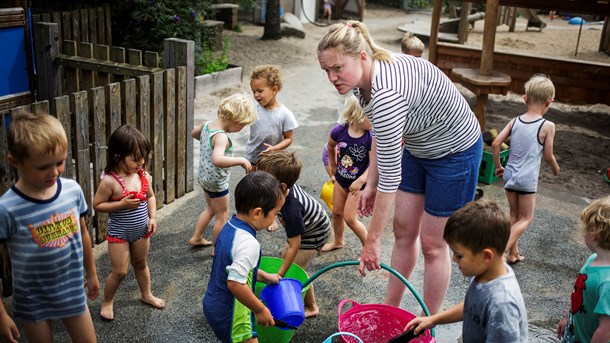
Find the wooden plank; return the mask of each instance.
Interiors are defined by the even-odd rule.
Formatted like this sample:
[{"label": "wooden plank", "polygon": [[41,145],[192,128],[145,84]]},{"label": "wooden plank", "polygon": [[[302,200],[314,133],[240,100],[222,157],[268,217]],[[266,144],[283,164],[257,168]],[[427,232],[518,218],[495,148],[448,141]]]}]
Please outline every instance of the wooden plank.
[{"label": "wooden plank", "polygon": [[89,36],[89,11],[86,9],[82,9],[78,12],[80,12],[80,20],[81,38],[81,42],[87,42],[91,43]]},{"label": "wooden plank", "polygon": [[132,49],[128,49],[128,63],[132,65],[141,66],[142,64],[142,51],[140,50]]},{"label": "wooden plank", "polygon": [[152,186],[156,196],[157,204],[157,208],[161,208],[165,197],[163,187],[163,148],[162,144],[163,140],[163,118],[164,114],[163,101],[163,86],[164,72],[157,72],[150,75],[150,80],[151,94],[150,98],[151,110],[151,119],[150,128],[151,136],[152,154],[149,165],[152,177]]},{"label": "wooden plank", "polygon": [[[112,46],[112,31],[111,12],[111,8],[109,3],[106,3],[103,5],[104,9],[103,11],[104,15],[104,26],[105,30],[98,29],[99,32],[105,32],[105,44],[109,46]],[[101,18],[101,15],[97,17]]]},{"label": "wooden plank", "polygon": [[[58,26],[58,42],[63,42],[62,20],[61,13],[59,12],[53,12],[52,15],[52,22],[57,24]],[[62,44],[58,43],[59,49],[59,51],[61,54]]]},{"label": "wooden plank", "polygon": [[[90,103],[92,111],[92,135],[91,139],[93,152],[92,165],[93,163],[93,173],[94,189],[98,189],[102,172],[103,172],[107,164],[107,139],[109,136],[107,132],[106,117],[106,99],[104,87],[96,87],[90,91]],[[96,245],[106,240],[107,234],[108,214],[96,212],[93,220],[96,233]]]},{"label": "wooden plank", "polygon": [[53,23],[34,23],[34,38],[37,43],[34,47],[34,52],[36,60],[38,76],[37,81],[39,99],[48,100],[61,95],[62,90],[61,79],[61,72],[59,67],[54,64],[54,60],[59,53],[59,47],[58,38],[59,28],[57,24]]},{"label": "wooden plank", "polygon": [[118,63],[107,61],[95,60],[80,58],[77,56],[72,56],[60,54],[56,58],[56,63],[64,67],[77,68],[88,70],[94,70],[130,77],[134,77],[147,74],[153,72],[163,71],[159,68],[152,68],[123,63]]},{"label": "wooden plank", "polygon": [[97,9],[95,8],[91,8],[87,10],[88,20],[88,41],[91,43],[96,44],[98,43],[97,30]]},{"label": "wooden plank", "polygon": [[[106,61],[110,61],[109,48],[107,45],[103,45],[95,44],[94,47],[94,56],[97,60]],[[99,86],[104,86],[110,83],[110,74],[103,72],[96,72],[97,84]]]},{"label": "wooden plank", "polygon": [[[96,86],[94,76],[94,70],[85,68],[79,68],[81,84],[80,85],[81,88],[78,90],[88,90],[93,88]],[[79,57],[86,59],[92,60],[93,56],[93,44],[85,42],[80,42],[78,46],[78,53]]]},{"label": "wooden plank", "polygon": [[137,82],[137,94],[138,98],[137,103],[137,116],[136,120],[137,126],[142,133],[150,140],[150,102],[151,104],[150,95],[150,79],[149,75],[143,75],[136,78]]},{"label": "wooden plank", "polygon": [[[92,201],[93,195],[92,182],[90,174],[89,123],[89,110],[88,95],[86,91],[80,91],[70,95],[71,105],[74,110],[72,117],[75,130],[74,140],[76,147],[76,177],[79,184],[84,193],[87,204],[90,209],[92,208]],[[96,236],[93,230],[92,220],[91,216],[87,216],[86,221],[87,229],[92,238]]]},{"label": "wooden plank", "polygon": [[[64,41],[69,40],[75,40],[75,37],[73,37],[72,30],[72,16],[71,12],[62,12],[61,17],[62,15],[62,23],[61,27],[62,31],[62,34]],[[64,54],[65,52],[63,49],[64,45],[60,43],[62,51]]]},{"label": "wooden plank", "polygon": [[64,177],[71,178],[75,178],[76,173],[73,159],[74,153],[74,144],[72,139],[73,135],[72,130],[72,117],[70,109],[70,103],[68,95],[51,99],[51,112],[62,124],[66,132],[68,144],[67,155],[64,173],[63,172]]},{"label": "wooden plank", "polygon": [[6,111],[14,107],[32,103],[32,93],[28,91],[26,92],[17,93],[3,96],[0,96],[0,111]]},{"label": "wooden plank", "polygon": [[[7,149],[3,148],[4,149],[0,149],[0,194],[4,194],[16,180],[14,178],[15,174],[10,171],[12,167],[7,158],[8,154],[9,154]],[[7,124],[8,120],[6,119],[11,117],[8,114],[0,112],[0,146],[7,147],[7,135],[8,129]]]},{"label": "wooden plank", "polygon": [[137,127],[137,118],[136,114],[137,110],[136,101],[137,97],[136,90],[136,80],[132,78],[133,79],[128,79],[122,82],[122,101],[124,117],[123,123],[133,125],[131,126]]},{"label": "wooden plank", "polygon": [[121,87],[120,83],[113,83],[106,86],[106,96],[108,115],[107,129],[107,133],[110,134],[114,132],[121,124]]},{"label": "wooden plank", "polygon": [[186,66],[176,68],[177,72],[176,73],[176,118],[175,122],[176,142],[175,146],[176,162],[176,198],[180,198],[186,194],[185,188],[186,172],[186,163],[183,162],[186,160],[186,144],[187,140],[192,141],[189,131],[187,134],[186,121],[186,95],[187,83]]},{"label": "wooden plank", "polygon": [[176,124],[176,101],[175,97],[176,87],[175,80],[176,74],[175,69],[167,69],[164,73],[164,85],[165,115],[163,121],[164,171],[164,180],[165,202],[167,205],[175,200],[176,164],[176,156],[175,152],[176,138],[175,126]]},{"label": "wooden plank", "polygon": [[159,58],[158,53],[149,51],[144,52],[144,66],[154,68],[158,68],[159,66],[159,62],[158,64]]},{"label": "wooden plank", "polygon": [[77,42],[80,42],[82,37],[81,36],[81,31],[80,27],[81,23],[80,18],[80,11],[76,10],[72,10],[74,11],[71,11],[72,17],[71,15],[72,31],[72,39]]},{"label": "wooden plank", "polygon": [[47,100],[43,101],[41,101],[34,103],[31,105],[31,109],[32,113],[44,113],[49,114],[49,101]]},{"label": "wooden plank", "polygon": [[[65,85],[64,86],[65,90],[62,94],[72,94],[80,89],[80,83],[78,69],[78,64],[75,64],[71,66],[64,66],[63,72],[64,74]],[[65,40],[63,43],[63,51],[66,56],[77,56],[77,46],[75,41],[69,40]],[[60,54],[55,57],[55,63],[57,63],[57,58],[62,55]]]},{"label": "wooden plank", "polygon": [[[125,49],[121,47],[112,47],[112,54],[111,59],[113,62],[120,63],[124,63],[126,62],[126,58]],[[119,82],[125,79],[119,75],[111,74],[110,78],[110,82]]]}]

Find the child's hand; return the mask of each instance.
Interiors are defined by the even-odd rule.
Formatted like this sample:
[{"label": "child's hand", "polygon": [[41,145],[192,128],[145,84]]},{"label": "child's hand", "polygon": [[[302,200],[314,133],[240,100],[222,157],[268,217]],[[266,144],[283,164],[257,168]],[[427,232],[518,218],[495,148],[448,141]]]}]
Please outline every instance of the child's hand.
[{"label": "child's hand", "polygon": [[434,322],[432,321],[431,317],[427,316],[428,317],[417,317],[412,320],[406,325],[405,330],[406,332],[415,328],[414,333],[418,334],[423,331],[434,326]]},{"label": "child's hand", "polygon": [[8,342],[14,343],[18,343],[18,339],[20,338],[20,333],[13,320],[8,314],[3,307],[0,314],[0,337],[4,337]]},{"label": "child's hand", "polygon": [[494,175],[494,176],[499,177],[503,177],[504,172],[504,168],[502,166],[498,166],[495,168]]},{"label": "child's hand", "polygon": [[556,331],[557,335],[558,338],[561,339],[564,337],[565,328],[567,324],[568,318],[567,316],[563,318],[559,323]]},{"label": "child's hand", "polygon": [[359,192],[362,188],[362,186],[366,183],[364,182],[363,182],[358,179],[357,179],[353,181],[349,188],[350,193],[354,196],[358,196]]},{"label": "child's hand", "polygon": [[267,148],[257,155],[260,156],[264,155],[264,154],[274,150],[276,149],[272,149],[273,147],[272,145],[265,143],[262,144]]},{"label": "child's hand", "polygon": [[265,327],[272,326],[276,325],[271,314],[268,308],[267,307],[263,307],[263,309],[259,312],[255,313],[257,322],[260,326],[261,325]]},{"label": "child's hand", "polygon": [[553,169],[553,175],[556,176],[559,174],[560,169],[561,168],[557,165],[556,169]]},{"label": "child's hand", "polygon": [[279,274],[268,274],[268,277],[265,278],[265,282],[267,285],[274,284],[278,284],[279,282],[282,278]]},{"label": "child's hand", "polygon": [[151,234],[151,236],[155,234],[157,230],[157,227],[156,218],[149,218],[148,224],[147,227],[147,232]]},{"label": "child's hand", "polygon": [[247,173],[251,172],[252,170],[252,166],[250,162],[245,158],[242,158],[242,160],[240,164],[244,169],[246,172]]},{"label": "child's hand", "polygon": [[135,199],[133,194],[129,194],[121,199],[120,203],[122,209],[134,209],[138,208],[141,202],[141,200],[137,198],[136,197]]},{"label": "child's hand", "polygon": [[85,287],[87,290],[87,296],[90,300],[94,300],[98,297],[100,292],[100,288],[99,281],[97,275],[87,275],[85,279]]}]

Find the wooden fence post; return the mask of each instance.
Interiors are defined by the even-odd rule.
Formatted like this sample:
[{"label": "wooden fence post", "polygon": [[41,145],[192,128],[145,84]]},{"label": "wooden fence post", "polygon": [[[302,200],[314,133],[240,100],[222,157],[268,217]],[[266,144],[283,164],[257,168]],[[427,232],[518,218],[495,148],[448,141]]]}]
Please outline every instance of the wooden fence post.
[{"label": "wooden fence post", "polygon": [[[89,122],[89,110],[88,95],[86,91],[81,91],[71,94],[71,104],[74,111],[72,116],[75,129],[75,139],[77,155],[76,158],[76,173],[78,182],[82,189],[89,208],[92,208],[93,189],[90,175]],[[91,215],[86,218],[87,229],[92,238],[95,234],[93,228]]]},{"label": "wooden fence post", "polygon": [[[107,164],[107,139],[108,139],[106,118],[106,99],[104,87],[96,87],[90,91],[90,103],[92,115],[92,135],[91,140],[93,144],[93,152],[92,156],[93,168],[94,189],[96,190],[100,183],[100,177]],[[94,219],[94,224],[96,232],[95,241],[97,245],[107,239],[107,227],[108,217],[107,213],[96,213]]]},{"label": "wooden fence post", "polygon": [[165,115],[163,119],[164,140],[163,144],[164,150],[164,175],[165,203],[170,203],[175,200],[176,164],[176,156],[175,152],[176,140],[176,107],[175,90],[176,92],[175,80],[176,74],[174,69],[166,69],[164,73],[164,90],[163,90],[165,102]]},{"label": "wooden fence post", "polygon": [[36,44],[34,44],[38,75],[38,100],[50,100],[61,95],[62,88],[61,85],[61,76],[60,67],[55,65],[53,61],[59,53],[59,31],[57,23],[45,23],[39,22],[34,24],[34,35]]},{"label": "wooden fence post", "polygon": [[186,129],[186,98],[187,86],[186,67],[182,66],[177,68],[176,79],[176,89],[175,93],[176,97],[176,110],[175,131],[176,135],[175,154],[177,163],[176,170],[176,197],[178,198],[183,196],[186,192],[186,163],[181,162],[186,160],[186,141],[193,141],[189,133]]},{"label": "wooden fence post", "polygon": [[70,108],[69,98],[67,95],[51,99],[51,113],[55,115],[62,124],[66,133],[68,142],[66,163],[63,175],[68,178],[75,178],[75,169],[73,161],[73,153],[72,128],[72,118]]},{"label": "wooden fence post", "polygon": [[185,181],[185,188],[187,193],[194,189],[193,180],[194,182],[194,166],[193,162],[194,156],[194,144],[193,139],[189,136],[194,126],[194,87],[195,83],[194,78],[194,42],[180,39],[170,38],[164,40],[164,57],[163,61],[165,69],[186,66],[186,103],[184,107],[186,111],[186,127],[176,129],[177,131],[186,130],[186,142],[185,161],[186,165],[185,170],[186,174]]},{"label": "wooden fence post", "polygon": [[163,119],[164,115],[163,102],[163,81],[164,71],[150,74],[150,98],[151,110],[150,133],[150,141],[153,147],[152,156],[149,163],[152,177],[152,185],[155,193],[157,204],[157,208],[162,208],[165,196],[163,186]]}]

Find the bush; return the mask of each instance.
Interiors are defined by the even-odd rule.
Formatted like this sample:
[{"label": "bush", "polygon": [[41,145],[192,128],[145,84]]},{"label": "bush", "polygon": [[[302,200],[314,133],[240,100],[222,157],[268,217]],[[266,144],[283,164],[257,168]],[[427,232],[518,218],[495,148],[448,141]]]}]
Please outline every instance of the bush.
[{"label": "bush", "polygon": [[201,75],[226,70],[229,64],[227,53],[233,41],[228,37],[223,41],[223,50],[219,53],[213,48],[204,48],[199,56],[196,56],[195,63],[196,68],[195,75]]}]

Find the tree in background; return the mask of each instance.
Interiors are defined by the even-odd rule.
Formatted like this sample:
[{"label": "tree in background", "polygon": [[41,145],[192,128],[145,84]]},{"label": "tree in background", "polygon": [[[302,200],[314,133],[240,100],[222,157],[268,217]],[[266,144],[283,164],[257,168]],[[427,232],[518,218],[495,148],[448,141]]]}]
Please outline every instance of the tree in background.
[{"label": "tree in background", "polygon": [[264,31],[262,38],[264,40],[276,40],[281,39],[280,16],[280,0],[266,0],[267,2],[265,18]]}]

